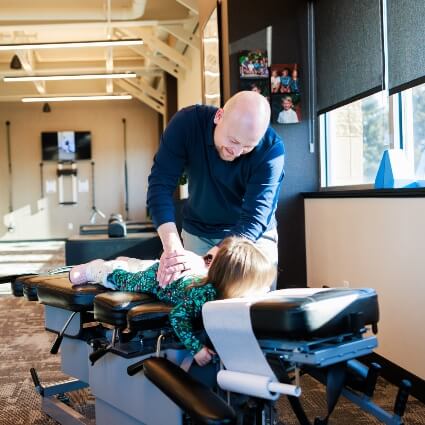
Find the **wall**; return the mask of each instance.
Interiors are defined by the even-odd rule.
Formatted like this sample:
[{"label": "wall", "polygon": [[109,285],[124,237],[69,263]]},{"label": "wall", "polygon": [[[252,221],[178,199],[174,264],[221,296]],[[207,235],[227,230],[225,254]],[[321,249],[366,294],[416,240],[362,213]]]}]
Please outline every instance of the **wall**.
[{"label": "wall", "polygon": [[271,64],[296,63],[300,65],[302,86],[301,90],[303,119],[301,123],[290,125],[273,125],[278,134],[283,138],[286,150],[285,177],[280,195],[277,213],[279,240],[279,266],[281,270],[278,283],[278,287],[302,286],[306,284],[305,240],[304,227],[304,205],[300,193],[317,190],[319,180],[318,171],[318,152],[310,153],[309,144],[308,101],[309,103],[307,71],[308,67],[307,30],[307,0],[288,0],[280,2],[264,1],[255,8],[255,13],[241,0],[232,0],[228,5],[228,15],[229,47],[227,51],[230,70],[226,77],[233,95],[238,89],[238,73],[237,54],[239,50],[266,49],[265,28],[272,26],[272,52]]},{"label": "wall", "polygon": [[[228,77],[230,73],[229,66],[229,35],[228,0],[198,0],[199,14],[199,25],[201,35],[203,29],[212,13],[217,6],[217,3],[220,3],[221,33],[220,44],[222,52],[221,61],[221,69],[223,77],[223,100],[226,101],[230,96],[230,81]],[[245,4],[243,6],[245,9]]]},{"label": "wall", "polygon": [[319,287],[325,284],[330,286],[371,287],[376,289],[379,299],[380,310],[379,335],[379,347],[376,351],[381,355],[425,380],[425,332],[424,328],[425,318],[424,302],[425,298],[423,259],[423,246],[425,239],[425,198],[346,198],[344,199],[309,199],[305,200],[307,261],[308,282],[310,286]]},{"label": "wall", "polygon": [[201,85],[202,81],[201,76],[201,61],[200,50],[189,47],[185,56],[191,61],[191,65],[190,69],[185,71],[184,78],[181,78],[178,82],[178,110],[191,105],[199,103],[202,103],[202,89]]},{"label": "wall", "polygon": [[[96,206],[108,216],[112,213],[121,213],[125,217],[123,128],[122,119],[125,118],[127,123],[127,155],[129,190],[129,219],[142,221],[146,219],[145,203],[146,199],[147,178],[158,142],[158,113],[137,101],[61,103],[51,103],[52,113],[42,113],[42,104],[1,103],[0,108],[1,125],[0,136],[0,216],[6,218],[0,220],[0,240],[11,240],[57,238],[63,238],[78,232],[78,225],[88,223],[91,214],[92,202],[91,170],[90,161],[78,161],[78,180],[89,183],[89,193],[78,193],[78,206],[58,206],[58,193],[46,194],[45,198],[41,200],[41,180],[40,173],[41,147],[40,132],[45,131],[70,130],[89,130],[92,134],[92,157],[95,162],[95,184]],[[8,207],[8,182],[5,121],[11,121],[11,149],[13,173],[12,181],[13,189],[13,221],[15,225],[15,232],[9,233],[2,222],[10,223]],[[44,162],[44,180],[56,181],[56,163]],[[69,228],[71,222],[73,229]]]}]

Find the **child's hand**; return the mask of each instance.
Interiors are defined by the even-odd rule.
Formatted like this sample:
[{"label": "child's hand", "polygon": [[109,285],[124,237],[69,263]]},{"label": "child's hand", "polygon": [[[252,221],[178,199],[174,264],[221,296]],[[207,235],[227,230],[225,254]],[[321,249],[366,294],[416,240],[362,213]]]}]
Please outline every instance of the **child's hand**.
[{"label": "child's hand", "polygon": [[212,358],[216,353],[212,350],[205,346],[204,346],[199,352],[194,355],[194,359],[199,366],[204,366],[208,364],[212,359]]}]

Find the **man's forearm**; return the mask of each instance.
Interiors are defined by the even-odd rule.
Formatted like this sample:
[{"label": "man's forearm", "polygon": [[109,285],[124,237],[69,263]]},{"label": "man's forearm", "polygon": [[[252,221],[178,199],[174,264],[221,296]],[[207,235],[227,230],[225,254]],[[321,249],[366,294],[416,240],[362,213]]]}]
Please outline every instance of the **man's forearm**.
[{"label": "man's forearm", "polygon": [[157,230],[162,243],[163,248],[164,252],[170,252],[184,249],[175,224],[174,222],[167,222],[160,225]]}]

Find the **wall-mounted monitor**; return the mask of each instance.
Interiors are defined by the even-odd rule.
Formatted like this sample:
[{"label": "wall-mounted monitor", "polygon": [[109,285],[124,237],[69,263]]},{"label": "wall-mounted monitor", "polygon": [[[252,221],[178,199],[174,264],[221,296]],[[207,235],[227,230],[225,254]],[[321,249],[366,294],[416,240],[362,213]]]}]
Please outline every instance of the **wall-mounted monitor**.
[{"label": "wall-mounted monitor", "polygon": [[71,161],[91,159],[91,133],[88,131],[60,131],[56,132],[41,132],[42,152],[42,161]]}]

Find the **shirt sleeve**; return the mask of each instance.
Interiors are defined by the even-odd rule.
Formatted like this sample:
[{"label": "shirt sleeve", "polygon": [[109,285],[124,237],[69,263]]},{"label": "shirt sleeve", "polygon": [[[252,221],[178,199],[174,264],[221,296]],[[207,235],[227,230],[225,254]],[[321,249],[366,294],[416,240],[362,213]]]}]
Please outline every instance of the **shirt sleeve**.
[{"label": "shirt sleeve", "polygon": [[193,356],[203,348],[202,342],[194,335],[193,321],[201,315],[202,307],[207,301],[211,301],[215,299],[215,291],[211,286],[207,285],[205,286],[190,288],[184,301],[175,306],[169,314],[170,323],[174,331],[187,350],[188,349]]},{"label": "shirt sleeve", "polygon": [[107,282],[113,284],[116,290],[131,292],[144,292],[152,294],[156,294],[158,290],[158,283],[156,277],[158,269],[159,263],[155,263],[144,271],[133,273],[120,269],[115,270],[107,276]]},{"label": "shirt sleeve", "polygon": [[147,205],[155,226],[158,227],[162,224],[168,222],[175,222],[175,218],[173,198],[173,194],[179,179],[183,172],[186,161],[187,126],[189,118],[187,110],[181,110],[175,114],[162,135],[158,152],[155,156],[148,182]]},{"label": "shirt sleeve", "polygon": [[266,230],[276,210],[281,185],[284,175],[284,148],[283,143],[275,143],[268,151],[262,160],[258,161],[248,182],[242,206],[242,211],[238,221],[229,233],[245,237],[253,241],[259,239]]}]

